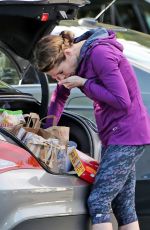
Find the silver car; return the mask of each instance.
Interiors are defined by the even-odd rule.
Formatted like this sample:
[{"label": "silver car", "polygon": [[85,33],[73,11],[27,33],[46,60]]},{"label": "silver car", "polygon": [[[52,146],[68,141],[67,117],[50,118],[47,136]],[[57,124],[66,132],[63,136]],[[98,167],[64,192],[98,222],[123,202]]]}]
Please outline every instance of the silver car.
[{"label": "silver car", "polygon": [[[86,202],[90,187],[88,183],[82,180],[73,174],[65,175],[52,174],[46,166],[42,162],[35,158],[31,150],[7,130],[0,128],[0,196],[1,203],[0,210],[0,230],[6,230],[10,229],[17,230],[29,230],[33,229],[40,230],[56,229],[57,230],[87,230],[91,228]],[[27,91],[23,92],[19,91],[0,80],[0,108],[15,110],[22,109],[24,113],[35,112],[39,114],[41,118],[46,115],[49,102],[49,96],[56,85],[53,83],[48,84],[48,78],[43,74],[36,71],[30,63],[32,59],[32,50],[38,39],[45,34],[51,32],[59,20],[73,18],[78,7],[86,2],[78,0],[65,1],[60,0],[50,1],[46,0],[12,1],[0,1],[0,79],[11,84],[17,84],[19,80],[23,79],[21,83],[39,83],[37,84],[20,85]],[[58,125],[70,126],[70,139],[76,142],[80,150],[99,160],[101,146],[94,123],[87,118],[81,116],[84,114],[90,116],[92,109],[92,102],[86,98],[81,92],[76,89],[68,100],[66,106],[71,112],[64,112]],[[127,55],[133,66],[137,72],[138,77],[147,108],[150,108],[149,85],[150,78],[149,69],[149,60],[150,36],[118,27],[118,35],[121,42],[125,44],[126,38],[128,46],[125,50],[131,51]],[[150,168],[149,164],[150,160],[150,149],[147,147],[147,151],[141,160],[137,163],[137,187],[136,200],[137,210],[142,230],[149,230],[150,222]],[[32,94],[33,87],[36,93],[38,86],[41,88],[41,101],[37,100]],[[139,54],[142,58],[143,62],[137,60],[137,54],[132,58],[140,46]],[[80,115],[72,112],[77,112],[81,111]],[[131,50],[134,46],[134,51]]]}]

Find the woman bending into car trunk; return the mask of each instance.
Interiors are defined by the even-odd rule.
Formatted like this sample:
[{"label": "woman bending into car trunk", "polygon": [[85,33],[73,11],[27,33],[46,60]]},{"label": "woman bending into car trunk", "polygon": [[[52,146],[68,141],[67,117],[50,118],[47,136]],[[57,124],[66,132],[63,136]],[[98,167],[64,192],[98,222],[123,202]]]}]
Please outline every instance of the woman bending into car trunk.
[{"label": "woman bending into car trunk", "polygon": [[[117,42],[115,32],[101,28],[97,29],[88,31],[81,36],[74,39],[73,33],[65,31],[58,35],[49,35],[42,38],[38,43],[34,52],[36,61],[36,65],[39,70],[46,73],[58,81],[58,85],[52,96],[48,114],[55,115],[58,122],[63,111],[65,103],[69,95],[72,88],[77,87],[88,97],[93,100],[93,104],[99,136],[103,146],[102,151],[102,157],[99,170],[98,170],[95,181],[88,199],[88,206],[93,228],[93,230],[112,230],[111,217],[111,210],[113,210],[120,230],[139,230],[139,226],[135,208],[135,183],[136,179],[135,170],[135,163],[141,156],[145,149],[146,145],[150,144],[150,121],[142,100],[137,80],[132,68],[123,53],[123,48],[121,44]],[[47,120],[47,127],[52,125],[52,120]]]}]

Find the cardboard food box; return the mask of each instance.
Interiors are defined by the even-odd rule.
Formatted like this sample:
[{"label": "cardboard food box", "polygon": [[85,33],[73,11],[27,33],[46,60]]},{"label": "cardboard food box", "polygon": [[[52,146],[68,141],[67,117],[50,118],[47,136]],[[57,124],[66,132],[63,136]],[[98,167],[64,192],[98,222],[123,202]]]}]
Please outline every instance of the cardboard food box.
[{"label": "cardboard food box", "polygon": [[96,160],[92,158],[80,151],[76,149],[74,149],[69,153],[69,157],[72,164],[74,168],[74,169],[79,177],[90,183],[93,183],[95,179],[96,174],[99,166],[99,164]]}]

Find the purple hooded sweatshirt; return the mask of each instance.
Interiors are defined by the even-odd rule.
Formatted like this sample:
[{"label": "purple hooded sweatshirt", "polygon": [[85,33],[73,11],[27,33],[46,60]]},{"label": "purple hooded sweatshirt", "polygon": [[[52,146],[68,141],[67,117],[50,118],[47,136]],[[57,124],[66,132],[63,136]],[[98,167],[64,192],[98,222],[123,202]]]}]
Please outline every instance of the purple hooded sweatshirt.
[{"label": "purple hooded sweatshirt", "polygon": [[[113,145],[137,145],[150,144],[150,119],[142,100],[139,88],[135,74],[131,66],[123,54],[123,48],[121,44],[117,42],[115,34],[113,31],[107,31],[101,28],[94,31],[87,32],[80,37],[74,42],[78,42],[86,38],[87,40],[81,49],[79,63],[76,74],[87,79],[88,79],[83,87],[80,87],[81,91],[88,97],[93,100],[93,104],[96,121],[100,139],[105,146],[112,144]],[[65,103],[71,91],[62,86],[58,85],[51,98],[51,102],[48,113],[56,116],[58,122],[63,111]],[[47,119],[46,127],[50,126],[52,121]]]}]

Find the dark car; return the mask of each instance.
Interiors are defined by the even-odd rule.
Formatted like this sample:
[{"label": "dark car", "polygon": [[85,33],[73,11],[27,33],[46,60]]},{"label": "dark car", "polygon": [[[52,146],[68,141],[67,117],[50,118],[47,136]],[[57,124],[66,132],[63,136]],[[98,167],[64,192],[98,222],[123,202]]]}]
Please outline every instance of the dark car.
[{"label": "dark car", "polygon": [[[52,174],[46,166],[33,155],[32,151],[6,129],[0,128],[0,196],[1,203],[0,214],[0,230],[6,230],[10,229],[17,230],[32,230],[30,229],[45,230],[50,229],[63,230],[67,229],[72,230],[89,230],[91,227],[86,205],[86,201],[90,187],[88,183],[82,180],[75,175],[62,175]],[[32,112],[38,113],[42,119],[46,115],[49,101],[49,90],[47,77],[43,74],[36,71],[30,63],[32,60],[32,51],[37,41],[44,35],[50,33],[60,20],[74,18],[77,8],[86,2],[78,0],[63,1],[61,0],[49,1],[45,0],[35,1],[14,1],[0,1],[0,46],[1,50],[0,61],[5,53],[13,65],[8,61],[4,64],[5,68],[0,70],[0,76],[3,81],[8,70],[8,76],[17,79],[17,73],[20,79],[34,77],[39,84],[42,90],[42,98],[40,103],[31,93],[24,93],[13,88],[0,80],[0,108],[15,110],[22,109],[25,114]],[[73,113],[65,111],[60,120],[59,125],[70,127],[70,139],[77,143],[78,149],[99,160],[101,146],[96,129],[95,124],[85,117]],[[147,151],[137,165],[137,187],[136,200],[137,210],[142,230],[149,230],[150,222],[150,200],[149,196],[150,190],[150,147]],[[133,48],[134,53],[140,43],[140,52],[146,49],[146,54],[149,55],[150,40],[150,36],[122,28],[118,28],[118,35],[120,40],[130,46],[129,51]],[[145,75],[140,75],[142,84],[147,84],[147,88],[149,87],[148,83],[150,79],[148,62],[143,58],[144,61],[139,63],[129,54],[129,59],[138,72],[143,65]],[[75,97],[69,100],[77,99],[80,103],[80,108],[83,104],[78,98],[86,99],[79,92],[79,97]],[[150,101],[147,96],[147,106],[150,106]]]},{"label": "dark car", "polygon": [[[107,10],[105,14],[98,18],[98,21],[102,21],[105,23],[121,26],[139,31],[150,34],[150,1],[148,0],[116,0],[116,2]],[[99,13],[101,11],[112,1],[110,0],[93,0],[90,5],[88,5],[85,7],[80,9],[78,15],[79,18],[86,17],[96,17]]]}]

